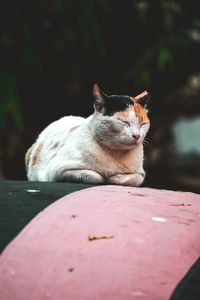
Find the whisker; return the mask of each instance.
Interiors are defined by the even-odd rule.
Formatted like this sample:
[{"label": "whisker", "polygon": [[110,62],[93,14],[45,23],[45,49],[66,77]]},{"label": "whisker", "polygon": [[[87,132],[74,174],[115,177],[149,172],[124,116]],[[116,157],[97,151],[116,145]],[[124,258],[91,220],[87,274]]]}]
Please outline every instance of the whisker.
[{"label": "whisker", "polygon": [[151,143],[151,140],[147,137],[145,137],[144,140],[150,143]]},{"label": "whisker", "polygon": [[144,148],[145,147],[148,149],[152,149],[152,145],[150,141],[149,141],[145,138],[143,141]]}]

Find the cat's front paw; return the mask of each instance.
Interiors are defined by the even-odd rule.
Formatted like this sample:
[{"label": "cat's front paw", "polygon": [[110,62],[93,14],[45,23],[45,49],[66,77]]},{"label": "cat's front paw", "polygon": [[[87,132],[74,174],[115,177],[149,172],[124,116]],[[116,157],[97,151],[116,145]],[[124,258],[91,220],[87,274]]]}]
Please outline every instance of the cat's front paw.
[{"label": "cat's front paw", "polygon": [[55,181],[64,182],[87,183],[85,184],[103,184],[104,182],[105,181],[103,176],[96,172],[91,170],[65,170],[64,172],[60,172],[57,176]]},{"label": "cat's front paw", "polygon": [[143,183],[145,175],[145,173],[137,173],[133,174],[119,174],[112,176],[109,178],[108,179],[108,183],[113,184],[128,186],[132,186],[135,187],[139,186]]}]

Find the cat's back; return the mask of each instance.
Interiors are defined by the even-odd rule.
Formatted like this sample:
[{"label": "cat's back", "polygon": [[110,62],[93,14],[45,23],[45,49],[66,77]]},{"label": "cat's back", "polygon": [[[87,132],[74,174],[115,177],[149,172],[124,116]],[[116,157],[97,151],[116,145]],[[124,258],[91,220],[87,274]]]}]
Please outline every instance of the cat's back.
[{"label": "cat's back", "polygon": [[27,169],[30,164],[31,158],[33,161],[32,166],[35,165],[35,158],[40,154],[41,156],[41,148],[43,148],[43,154],[48,154],[49,150],[54,148],[52,146],[58,145],[64,141],[68,136],[84,123],[85,119],[86,118],[74,116],[65,116],[53,122],[46,127],[39,135],[34,144],[30,147],[26,153],[25,158],[25,164]]},{"label": "cat's back", "polygon": [[70,116],[66,116],[61,118],[60,119],[55,121],[50,124],[40,133],[39,138],[46,138],[51,134],[57,134],[57,135],[65,133],[69,133],[73,131],[81,125],[85,120],[86,119],[82,117]]}]

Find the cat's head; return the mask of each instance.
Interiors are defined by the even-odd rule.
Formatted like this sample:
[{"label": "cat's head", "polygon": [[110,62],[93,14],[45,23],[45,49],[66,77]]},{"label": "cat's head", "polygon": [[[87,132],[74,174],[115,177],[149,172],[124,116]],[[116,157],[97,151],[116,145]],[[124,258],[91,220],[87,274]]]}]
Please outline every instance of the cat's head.
[{"label": "cat's head", "polygon": [[150,95],[146,91],[134,97],[121,95],[107,95],[100,90],[99,86],[96,83],[93,88],[94,104],[95,111],[94,118],[94,132],[97,139],[102,143],[108,147],[112,149],[116,149],[127,150],[131,149],[142,143],[148,131],[150,126],[150,122],[148,116],[148,111],[147,107],[150,99]]}]

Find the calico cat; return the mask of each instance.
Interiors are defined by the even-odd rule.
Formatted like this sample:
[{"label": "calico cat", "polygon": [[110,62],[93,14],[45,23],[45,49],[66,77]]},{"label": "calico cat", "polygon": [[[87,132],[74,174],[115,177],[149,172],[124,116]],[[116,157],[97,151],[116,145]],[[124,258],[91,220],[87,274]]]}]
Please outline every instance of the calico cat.
[{"label": "calico cat", "polygon": [[33,181],[79,182],[97,184],[113,184],[133,186],[137,186],[141,185],[144,179],[145,175],[143,168],[143,141],[149,129],[150,125],[146,107],[150,97],[146,91],[135,97],[116,95],[109,96],[102,92],[97,84],[93,85],[94,107],[94,113],[87,118],[68,116],[62,118],[52,123],[46,128],[41,133],[31,148],[27,151],[25,160],[28,180]]}]

